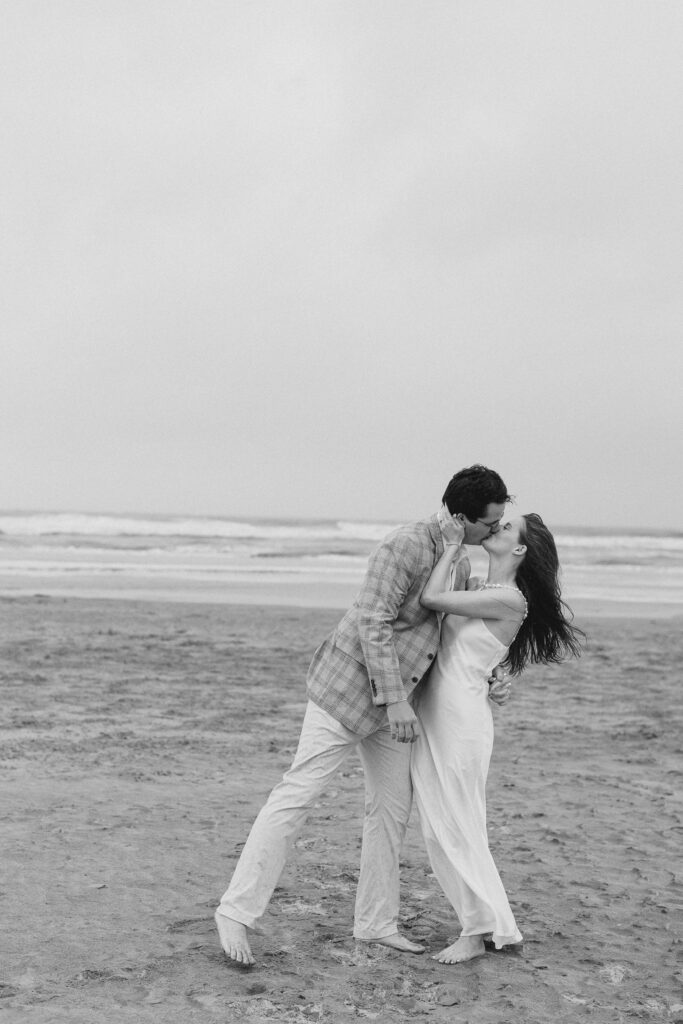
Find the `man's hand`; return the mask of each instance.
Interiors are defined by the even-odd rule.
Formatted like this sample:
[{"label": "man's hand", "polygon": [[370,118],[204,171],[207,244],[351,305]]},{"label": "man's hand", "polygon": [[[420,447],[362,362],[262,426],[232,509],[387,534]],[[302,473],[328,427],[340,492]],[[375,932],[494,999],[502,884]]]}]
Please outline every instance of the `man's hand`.
[{"label": "man's hand", "polygon": [[491,700],[499,706],[505,705],[508,701],[510,697],[511,687],[511,683],[507,674],[500,665],[494,669],[492,674],[489,678],[489,691],[488,695]]},{"label": "man's hand", "polygon": [[403,700],[396,703],[388,704],[386,710],[391,729],[391,738],[401,742],[414,742],[420,734],[417,718],[407,700]]}]

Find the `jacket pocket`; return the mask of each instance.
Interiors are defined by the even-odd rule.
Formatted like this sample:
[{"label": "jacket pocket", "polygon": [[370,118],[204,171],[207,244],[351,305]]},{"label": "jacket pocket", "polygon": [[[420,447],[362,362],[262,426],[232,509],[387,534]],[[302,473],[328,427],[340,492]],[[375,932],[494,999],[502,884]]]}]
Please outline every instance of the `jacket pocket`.
[{"label": "jacket pocket", "polygon": [[340,632],[334,634],[334,643],[336,648],[340,650],[345,654],[361,664],[365,664],[365,660],[361,643],[357,635],[350,635]]}]

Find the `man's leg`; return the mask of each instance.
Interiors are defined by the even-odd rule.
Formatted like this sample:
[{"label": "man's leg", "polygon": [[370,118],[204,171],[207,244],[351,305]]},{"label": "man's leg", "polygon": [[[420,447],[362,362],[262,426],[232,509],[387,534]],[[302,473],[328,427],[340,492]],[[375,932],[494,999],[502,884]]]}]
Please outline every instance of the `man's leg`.
[{"label": "man's leg", "polygon": [[387,726],[361,741],[359,750],[365,773],[366,797],[360,875],[355,908],[354,935],[359,940],[386,940],[386,944],[411,952],[421,952],[425,948],[409,942],[398,934],[399,892],[399,856],[410,813],[412,794],[409,770],[410,762],[410,744],[392,740]]},{"label": "man's leg", "polygon": [[343,763],[360,738],[310,701],[305,715],[298,747],[292,766],[275,787],[255,821],[236,867],[228,889],[223,896],[216,913],[216,921],[224,950],[232,959],[245,964],[254,963],[245,929],[254,927],[264,914],[285,864],[287,855],[312,805]]}]

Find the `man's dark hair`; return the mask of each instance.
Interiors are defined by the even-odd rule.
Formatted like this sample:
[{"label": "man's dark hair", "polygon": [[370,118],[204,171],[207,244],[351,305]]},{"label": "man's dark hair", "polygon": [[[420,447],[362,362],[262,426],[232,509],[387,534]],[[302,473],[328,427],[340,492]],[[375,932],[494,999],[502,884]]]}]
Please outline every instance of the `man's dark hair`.
[{"label": "man's dark hair", "polygon": [[480,464],[476,464],[459,471],[453,476],[444,493],[442,500],[452,515],[462,513],[472,522],[485,516],[487,506],[491,503],[504,504],[512,500],[502,479],[498,473]]}]

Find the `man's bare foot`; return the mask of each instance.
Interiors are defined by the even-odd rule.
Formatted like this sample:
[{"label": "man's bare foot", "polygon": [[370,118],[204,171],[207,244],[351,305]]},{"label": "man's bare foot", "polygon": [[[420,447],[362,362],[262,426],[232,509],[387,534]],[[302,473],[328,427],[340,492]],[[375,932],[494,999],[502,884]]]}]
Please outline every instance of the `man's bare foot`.
[{"label": "man's bare foot", "polygon": [[413,942],[397,932],[381,938],[366,940],[359,940],[365,942],[370,942],[383,945],[397,950],[403,952],[408,952],[416,954],[422,953],[426,950],[424,946]]},{"label": "man's bare foot", "polygon": [[469,936],[461,937],[454,943],[437,954],[431,957],[441,963],[452,964],[464,962],[485,954],[484,940],[482,935]]},{"label": "man's bare foot", "polygon": [[247,927],[243,924],[221,914],[217,911],[214,916],[222,947],[227,957],[236,962],[245,966],[250,966],[254,964],[255,960],[252,954],[247,935]]}]

